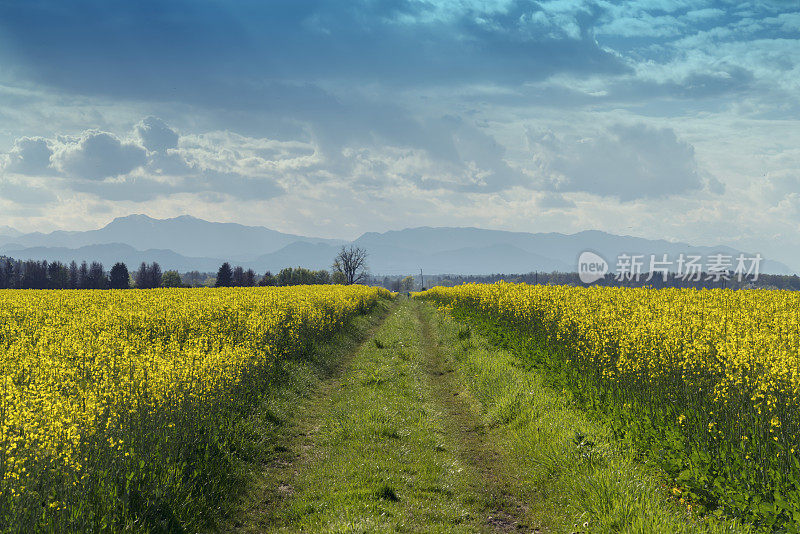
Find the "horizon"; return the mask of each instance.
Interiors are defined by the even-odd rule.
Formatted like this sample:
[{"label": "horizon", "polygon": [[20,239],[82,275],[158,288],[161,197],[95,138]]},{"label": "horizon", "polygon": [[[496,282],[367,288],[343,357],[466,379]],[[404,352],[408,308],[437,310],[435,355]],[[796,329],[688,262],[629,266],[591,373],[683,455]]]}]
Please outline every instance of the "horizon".
[{"label": "horizon", "polygon": [[[574,236],[579,234],[596,232],[614,236],[641,239],[646,239],[654,241],[662,240],[672,244],[685,244],[693,246],[723,247],[732,245],[725,243],[694,243],[686,241],[672,241],[668,239],[650,239],[635,235],[622,233],[613,233],[595,229],[587,229],[570,232],[547,232],[512,230],[472,226],[436,226],[424,225],[398,228],[391,228],[380,231],[367,230],[351,238],[298,234],[291,232],[280,232],[304,237],[352,242],[365,235],[370,234],[384,235],[388,233],[424,229],[460,229],[517,233],[528,234],[548,234],[568,236]],[[156,221],[164,221],[180,219],[191,219],[209,223],[230,224],[253,228],[263,228],[275,231],[280,231],[264,225],[254,224],[245,224],[234,221],[204,219],[190,214],[182,214],[163,218],[153,217],[144,213],[129,213],[131,214],[117,216],[97,227],[83,230],[62,228],[46,231],[23,232],[9,225],[0,225],[16,231],[23,235],[33,233],[48,235],[57,232],[75,232],[99,230],[104,228],[118,220],[136,217],[142,217]]]},{"label": "horizon", "polygon": [[583,230],[570,234],[555,232],[515,232],[473,227],[437,227],[425,226],[378,232],[366,232],[353,239],[326,239],[315,236],[281,233],[263,226],[248,226],[235,223],[210,221],[186,214],[166,219],[157,219],[141,213],[118,217],[96,230],[22,234],[0,231],[0,254],[23,260],[44,260],[67,263],[75,261],[136,264],[153,262],[164,263],[165,268],[182,272],[197,271],[212,272],[220,262],[229,261],[257,271],[268,270],[277,271],[290,265],[325,270],[341,245],[356,245],[367,253],[373,273],[380,275],[414,272],[421,267],[431,274],[488,275],[492,273],[521,274],[532,272],[579,272],[584,253],[590,253],[604,263],[606,269],[615,264],[620,269],[626,254],[635,260],[655,262],[663,254],[669,255],[671,270],[694,255],[704,260],[711,269],[715,254],[723,254],[731,272],[736,268],[739,256],[752,261],[759,257],[757,270],[765,274],[790,274],[800,272],[796,266],[723,244],[692,244],[683,242],[645,239],[595,230]]}]

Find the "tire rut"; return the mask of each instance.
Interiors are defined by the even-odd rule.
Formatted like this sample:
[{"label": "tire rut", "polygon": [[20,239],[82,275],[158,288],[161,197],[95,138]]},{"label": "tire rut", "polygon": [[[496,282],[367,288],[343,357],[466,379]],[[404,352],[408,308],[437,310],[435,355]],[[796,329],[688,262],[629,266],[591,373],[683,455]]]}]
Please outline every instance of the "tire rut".
[{"label": "tire rut", "polygon": [[462,461],[480,475],[476,490],[486,496],[485,525],[490,532],[524,532],[539,533],[544,531],[530,526],[526,518],[527,506],[518,500],[507,489],[499,468],[501,457],[488,441],[485,428],[476,414],[470,401],[463,393],[458,382],[456,369],[442,356],[430,322],[418,306],[416,310],[421,327],[422,344],[426,355],[425,368],[429,378],[430,390],[436,401],[446,415],[448,423],[447,428],[458,455]]}]

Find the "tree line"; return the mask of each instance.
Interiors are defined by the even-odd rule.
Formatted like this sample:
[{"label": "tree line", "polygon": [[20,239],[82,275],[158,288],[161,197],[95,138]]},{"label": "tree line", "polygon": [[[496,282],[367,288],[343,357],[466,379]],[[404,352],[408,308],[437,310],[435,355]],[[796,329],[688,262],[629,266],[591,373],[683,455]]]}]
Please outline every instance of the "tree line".
[{"label": "tree line", "polygon": [[229,262],[222,263],[214,279],[206,278],[196,270],[182,275],[174,270],[163,271],[157,262],[148,263],[142,262],[136,271],[130,272],[125,263],[117,261],[107,273],[101,262],[71,262],[67,264],[57,261],[16,260],[0,255],[0,289],[127,289],[133,287],[143,289],[162,287],[196,287],[202,284],[217,287],[287,286],[297,285],[358,283],[364,279],[366,253],[361,249],[343,247],[334,262],[332,271],[307,269],[302,267],[287,267],[274,274],[268,271],[263,275],[257,275],[253,269],[245,269],[240,266],[232,267]]},{"label": "tree line", "polygon": [[180,285],[180,276],[174,270],[163,273],[157,263],[147,264],[143,263],[132,275],[124,263],[118,262],[107,273],[102,263],[84,261],[79,264],[73,261],[68,264],[57,261],[16,260],[6,257],[0,257],[0,289],[124,289],[132,287],[149,288],[176,285],[174,276],[177,276],[177,285]]}]

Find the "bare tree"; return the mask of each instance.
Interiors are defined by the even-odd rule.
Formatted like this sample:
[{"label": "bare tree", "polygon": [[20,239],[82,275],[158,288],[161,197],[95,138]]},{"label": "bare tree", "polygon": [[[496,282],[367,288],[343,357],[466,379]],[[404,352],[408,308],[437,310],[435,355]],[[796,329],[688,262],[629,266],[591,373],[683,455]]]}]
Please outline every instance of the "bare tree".
[{"label": "bare tree", "polygon": [[357,283],[366,278],[367,274],[367,268],[366,263],[367,253],[364,249],[351,245],[348,247],[343,246],[336,257],[332,268],[335,273],[341,273],[346,281],[346,285]]}]

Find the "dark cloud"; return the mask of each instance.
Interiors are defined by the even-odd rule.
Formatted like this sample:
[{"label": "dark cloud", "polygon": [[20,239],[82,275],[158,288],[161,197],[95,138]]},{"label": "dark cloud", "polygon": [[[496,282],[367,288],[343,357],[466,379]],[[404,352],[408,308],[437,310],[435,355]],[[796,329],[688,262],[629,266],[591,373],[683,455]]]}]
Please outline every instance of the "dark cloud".
[{"label": "dark cloud", "polygon": [[168,126],[165,122],[158,118],[150,116],[142,120],[136,127],[136,132],[140,139],[142,144],[147,150],[155,152],[165,152],[166,150],[176,148],[178,145],[179,136],[177,132]]},{"label": "dark cloud", "polygon": [[606,196],[612,196],[627,201],[643,198],[655,198],[681,194],[701,189],[704,184],[698,173],[692,145],[678,139],[674,131],[668,128],[658,129],[639,124],[635,125],[618,125],[610,128],[602,134],[585,138],[574,137],[566,138],[547,133],[530,135],[530,141],[535,147],[548,187],[561,192],[580,191]]},{"label": "dark cloud", "polygon": [[53,152],[46,139],[39,137],[23,137],[16,140],[12,149],[7,156],[7,162],[4,168],[5,172],[28,175],[36,175],[40,176],[52,174],[54,170],[51,166],[50,158]]},{"label": "dark cloud", "polygon": [[[68,10],[59,2],[32,2],[3,4],[0,8],[0,28],[8,45],[6,56],[31,78],[49,85],[86,94],[102,94],[149,99],[208,102],[235,107],[240,100],[257,102],[265,83],[292,80],[311,82],[323,80],[369,81],[396,85],[445,84],[491,80],[515,83],[542,79],[558,71],[589,74],[626,72],[628,68],[615,55],[600,48],[590,31],[601,10],[595,6],[579,7],[569,13],[548,14],[538,2],[514,1],[501,10],[456,3],[446,7],[428,2],[344,1],[330,0],[220,3],[183,0],[166,3],[153,0],[134,3],[115,2],[111,9],[106,1],[85,0],[71,3]],[[266,98],[259,103],[270,105]]]}]

